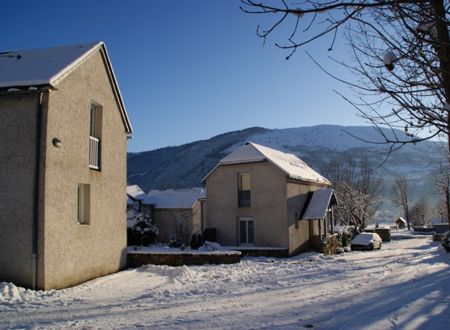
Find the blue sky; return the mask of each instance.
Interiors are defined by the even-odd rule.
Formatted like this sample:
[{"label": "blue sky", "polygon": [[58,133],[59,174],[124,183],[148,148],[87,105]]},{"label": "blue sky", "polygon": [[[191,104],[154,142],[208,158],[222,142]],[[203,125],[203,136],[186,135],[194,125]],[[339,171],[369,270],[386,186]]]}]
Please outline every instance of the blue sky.
[{"label": "blue sky", "polygon": [[[281,128],[307,126],[322,124],[361,125],[365,122],[355,114],[355,110],[334,93],[333,89],[346,92],[346,88],[322,72],[301,50],[287,62],[286,53],[272,45],[274,40],[268,40],[265,46],[255,33],[257,24],[264,23],[267,18],[241,13],[238,0],[192,0],[188,1],[140,0],[118,1],[113,0],[41,1],[15,1],[3,2],[0,6],[0,50],[30,49],[72,44],[101,40],[105,42],[114,68],[135,133],[129,144],[129,151],[142,151],[204,139],[229,131],[255,126],[270,128]],[[322,64],[335,71],[343,71],[327,59],[329,40],[322,40],[305,48]],[[333,53],[345,57],[345,42],[338,42]]]}]

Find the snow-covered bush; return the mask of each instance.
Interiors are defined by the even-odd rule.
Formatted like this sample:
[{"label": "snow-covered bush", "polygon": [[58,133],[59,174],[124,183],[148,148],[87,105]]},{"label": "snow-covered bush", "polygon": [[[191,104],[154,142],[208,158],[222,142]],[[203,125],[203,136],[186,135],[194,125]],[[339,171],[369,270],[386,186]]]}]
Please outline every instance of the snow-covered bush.
[{"label": "snow-covered bush", "polygon": [[441,243],[441,244],[447,252],[448,254],[450,251],[450,231],[447,231],[444,235],[443,239]]},{"label": "snow-covered bush", "polygon": [[338,236],[337,237],[343,248],[351,245],[351,243],[353,236],[353,228],[349,226],[340,226],[336,231]]},{"label": "snow-covered bush", "polygon": [[215,242],[205,241],[203,245],[198,248],[199,251],[208,251],[206,252],[219,251],[224,250],[224,249],[220,244]]},{"label": "snow-covered bush", "polygon": [[170,236],[169,242],[168,244],[170,248],[179,248],[183,250],[185,246],[183,240],[179,238],[179,237],[177,234],[173,233]]},{"label": "snow-covered bush", "polygon": [[136,212],[135,214],[130,216],[128,220],[131,225],[128,229],[128,245],[148,245],[154,243],[159,233],[159,229],[153,222],[150,212]]}]

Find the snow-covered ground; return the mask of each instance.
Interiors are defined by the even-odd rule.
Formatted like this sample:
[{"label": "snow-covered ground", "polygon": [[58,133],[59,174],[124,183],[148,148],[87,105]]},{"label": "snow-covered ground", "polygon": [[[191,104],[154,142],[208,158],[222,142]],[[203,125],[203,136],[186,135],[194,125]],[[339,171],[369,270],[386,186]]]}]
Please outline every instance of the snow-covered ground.
[{"label": "snow-covered ground", "polygon": [[381,251],[357,252],[328,257],[313,252],[287,259],[257,258],[245,258],[240,264],[179,267],[157,266],[150,265],[100,278],[69,289],[45,292],[32,291],[16,287],[9,283],[0,283],[0,328],[129,328],[140,327],[160,329],[195,328],[261,328],[294,329],[305,328],[328,329],[450,329],[450,258],[427,237],[403,239],[383,244]]}]

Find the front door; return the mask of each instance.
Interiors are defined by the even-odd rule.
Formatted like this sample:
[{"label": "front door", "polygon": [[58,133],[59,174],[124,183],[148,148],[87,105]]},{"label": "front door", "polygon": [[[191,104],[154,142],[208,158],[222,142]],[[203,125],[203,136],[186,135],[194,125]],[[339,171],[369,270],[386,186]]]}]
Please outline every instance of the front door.
[{"label": "front door", "polygon": [[241,217],[238,219],[239,227],[239,244],[242,245],[253,245],[254,243],[254,223],[253,218],[247,217]]}]

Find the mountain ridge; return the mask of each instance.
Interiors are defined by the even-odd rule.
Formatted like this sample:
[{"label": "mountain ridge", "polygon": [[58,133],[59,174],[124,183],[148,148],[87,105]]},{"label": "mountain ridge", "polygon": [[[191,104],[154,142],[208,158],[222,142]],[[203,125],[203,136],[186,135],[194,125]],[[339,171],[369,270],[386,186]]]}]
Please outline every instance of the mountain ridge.
[{"label": "mountain ridge", "polygon": [[[181,145],[128,154],[128,184],[138,184],[146,191],[153,189],[182,188],[188,188],[202,185],[201,179],[224,157],[239,146],[249,141],[296,155],[320,173],[325,164],[335,159],[342,159],[343,155],[349,155],[357,159],[365,157],[371,161],[374,167],[383,162],[389,147],[383,144],[374,144],[366,142],[352,136],[362,136],[366,140],[381,142],[381,136],[373,127],[363,126],[315,125],[315,126],[280,129],[269,129],[261,127],[251,127],[246,129],[222,133],[211,138],[192,142]],[[426,175],[430,170],[429,166],[425,166],[423,161],[424,151],[436,147],[438,142],[426,141],[416,145],[408,145],[391,155],[380,171],[381,175],[393,178],[401,174],[407,174],[413,177],[420,177]],[[390,137],[393,133],[403,137],[405,133],[399,130],[393,131],[385,128],[384,133]]]}]

